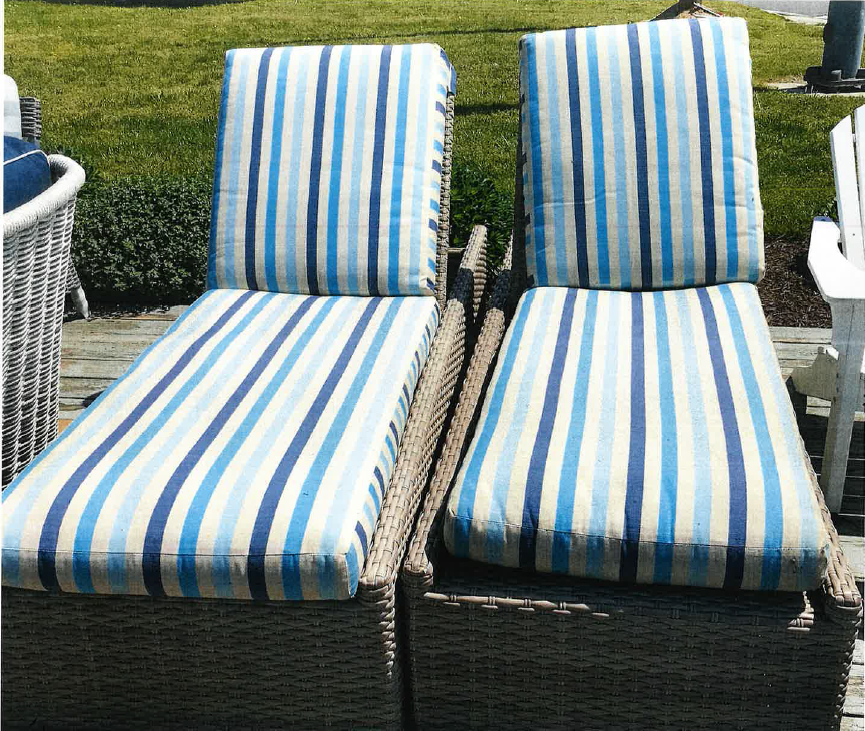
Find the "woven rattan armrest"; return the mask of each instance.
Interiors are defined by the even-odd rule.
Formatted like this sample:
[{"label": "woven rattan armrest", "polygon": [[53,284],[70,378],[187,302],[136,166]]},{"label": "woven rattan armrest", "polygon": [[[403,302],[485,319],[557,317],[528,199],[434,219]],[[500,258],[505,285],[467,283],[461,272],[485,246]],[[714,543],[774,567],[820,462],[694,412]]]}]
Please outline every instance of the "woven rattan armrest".
[{"label": "woven rattan armrest", "polygon": [[403,579],[421,591],[432,587],[441,512],[476,418],[484,387],[492,371],[492,366],[503,337],[511,306],[511,272],[512,246],[508,247],[502,270],[498,274],[484,314],[482,326],[465,377],[457,406],[412,540],[408,550],[403,570]]},{"label": "woven rattan armrest", "polygon": [[[448,399],[427,419],[409,419],[392,482],[386,494],[368,558],[360,579],[357,597],[361,602],[374,603],[380,600],[382,594],[392,590],[420,502],[429,470],[421,467],[431,462],[437,439],[430,438],[441,430],[447,414]],[[483,226],[475,226],[462,258],[460,268],[446,305],[434,343],[411,406],[411,412],[426,410],[432,402],[442,403],[441,394],[444,390],[454,391],[463,360],[466,333],[471,332],[483,292],[486,275],[487,231]]]}]

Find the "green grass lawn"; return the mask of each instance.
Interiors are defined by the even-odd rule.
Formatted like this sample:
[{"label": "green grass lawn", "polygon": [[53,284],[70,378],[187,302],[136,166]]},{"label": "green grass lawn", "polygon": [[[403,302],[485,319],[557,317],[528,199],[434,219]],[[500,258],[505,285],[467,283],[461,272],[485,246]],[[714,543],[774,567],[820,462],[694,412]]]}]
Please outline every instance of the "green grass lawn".
[{"label": "green grass lawn", "polygon": [[[130,175],[209,176],[212,168],[216,117],[224,51],[233,47],[318,43],[389,43],[433,41],[443,46],[459,73],[455,153],[458,162],[484,170],[501,190],[511,193],[518,120],[518,38],[527,31],[650,19],[672,0],[623,2],[616,0],[423,0],[374,0],[366,3],[341,0],[263,0],[184,8],[115,7],[105,3],[73,5],[34,1],[7,0],[5,7],[6,71],[18,81],[21,93],[39,96],[44,103],[45,148],[63,149],[84,162],[91,175],[107,180]],[[820,27],[794,25],[776,16],[732,3],[711,1],[710,6],[728,14],[749,19],[755,87],[757,141],[767,238],[807,239],[811,216],[830,210],[834,196],[827,133],[833,124],[863,100],[808,97],[766,89],[767,81],[800,78],[805,66],[819,64],[823,46]]]}]

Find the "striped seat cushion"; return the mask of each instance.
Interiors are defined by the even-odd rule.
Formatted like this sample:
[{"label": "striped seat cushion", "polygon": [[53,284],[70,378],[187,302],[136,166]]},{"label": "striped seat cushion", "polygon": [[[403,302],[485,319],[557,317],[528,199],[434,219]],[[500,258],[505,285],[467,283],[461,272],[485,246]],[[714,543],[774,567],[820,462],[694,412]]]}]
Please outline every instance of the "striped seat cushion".
[{"label": "striped seat cushion", "polygon": [[210,290],[199,301],[3,492],[3,585],[86,593],[260,599],[346,599],[354,594],[394,463],[414,390],[440,316],[434,298],[319,297],[234,290]]},{"label": "striped seat cushion", "polygon": [[743,19],[666,20],[662,21],[525,35],[521,42],[522,137],[524,150],[523,178],[527,272],[533,285],[645,290],[744,281],[756,282],[763,272],[762,217],[758,186],[747,30]]},{"label": "striped seat cushion", "polygon": [[455,89],[455,75],[443,51],[433,44],[392,46],[326,46],[231,50],[227,55],[219,116],[208,278],[209,288],[236,288],[305,294],[382,295],[432,295],[436,276],[436,249],[447,98]]},{"label": "striped seat cushion", "polygon": [[755,287],[747,283],[649,293],[535,287],[523,295],[503,344],[477,429],[449,499],[445,520],[445,541],[452,554],[482,562],[612,581],[766,590],[803,590],[819,587],[827,562],[828,538],[813,491],[810,473]]}]

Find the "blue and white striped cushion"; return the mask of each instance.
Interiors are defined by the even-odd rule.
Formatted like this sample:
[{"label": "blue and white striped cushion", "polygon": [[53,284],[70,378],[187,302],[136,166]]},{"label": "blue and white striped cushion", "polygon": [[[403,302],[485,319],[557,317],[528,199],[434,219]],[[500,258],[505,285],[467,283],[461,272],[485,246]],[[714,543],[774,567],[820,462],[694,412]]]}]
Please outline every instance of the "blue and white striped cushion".
[{"label": "blue and white striped cushion", "polygon": [[434,295],[436,246],[447,96],[455,89],[455,75],[443,51],[433,44],[392,46],[327,46],[232,50],[227,53],[219,117],[208,279],[208,288],[236,288],[306,294],[381,295]]},{"label": "blue and white striped cushion", "polygon": [[613,581],[766,590],[805,590],[819,586],[827,564],[828,538],[819,512],[791,404],[781,378],[756,288],[746,282],[702,288],[646,293],[539,287],[525,292],[506,335],[480,420],[447,506],[444,535],[449,550],[457,556],[500,565]]},{"label": "blue and white striped cushion", "polygon": [[234,290],[210,290],[3,493],[2,584],[17,587],[103,594],[138,594],[249,599],[346,599],[354,594],[394,464],[413,393],[438,324],[439,312],[434,298],[319,297]]},{"label": "blue and white striped cushion", "polygon": [[525,36],[521,42],[522,135],[525,157],[523,168],[527,269],[532,285],[644,290],[758,280],[763,272],[762,219],[757,173],[747,29],[743,19],[674,20],[550,32]]}]

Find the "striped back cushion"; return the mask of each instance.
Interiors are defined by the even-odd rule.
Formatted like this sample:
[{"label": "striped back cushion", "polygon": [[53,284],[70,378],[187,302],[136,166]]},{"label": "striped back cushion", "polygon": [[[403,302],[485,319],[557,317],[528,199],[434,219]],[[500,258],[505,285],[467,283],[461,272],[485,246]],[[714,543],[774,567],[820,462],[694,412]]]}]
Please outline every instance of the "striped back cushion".
[{"label": "striped back cushion", "polygon": [[218,128],[208,281],[208,288],[236,288],[306,294],[379,295],[433,295],[436,275],[436,247],[448,93],[454,92],[456,75],[440,47],[426,44],[395,46],[326,46],[231,50],[227,53]]},{"label": "striped back cushion", "polygon": [[523,169],[527,271],[530,285],[642,290],[759,280],[763,272],[762,215],[758,189],[747,29],[742,19],[662,20],[629,25],[565,30],[525,36],[521,42],[522,141],[525,153]]}]

